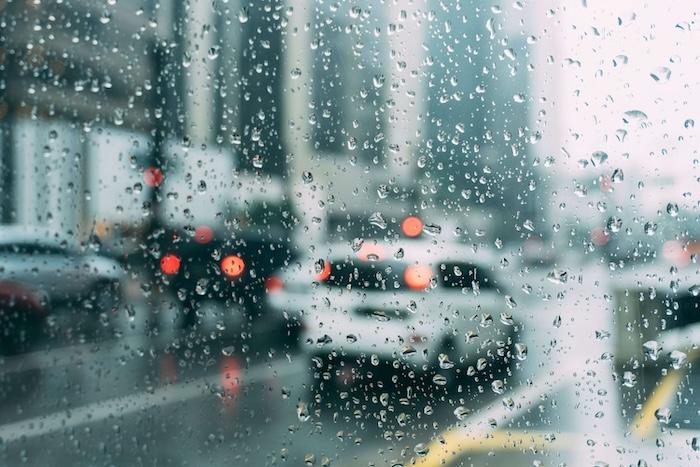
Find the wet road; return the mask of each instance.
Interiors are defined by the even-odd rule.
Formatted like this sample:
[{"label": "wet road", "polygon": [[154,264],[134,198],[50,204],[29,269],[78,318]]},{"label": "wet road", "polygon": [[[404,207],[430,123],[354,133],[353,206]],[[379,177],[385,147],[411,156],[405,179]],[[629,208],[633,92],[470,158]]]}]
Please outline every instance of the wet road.
[{"label": "wet road", "polygon": [[[555,298],[559,287],[541,283],[519,304],[524,325],[522,340],[529,345],[529,356],[506,379],[506,394],[495,394],[488,383],[471,383],[460,390],[435,386],[429,378],[413,382],[411,392],[402,391],[382,397],[383,389],[347,388],[347,394],[318,395],[311,389],[312,375],[308,359],[267,329],[252,328],[227,338],[209,338],[206,332],[190,338],[161,330],[158,334],[148,330],[146,321],[128,324],[121,338],[57,348],[9,358],[0,363],[3,390],[0,405],[0,464],[12,466],[24,461],[30,465],[289,465],[384,466],[409,465],[458,422],[454,412],[457,407],[472,415],[459,422],[459,426],[538,430],[548,439],[575,431],[597,442],[609,442],[610,424],[604,430],[591,411],[594,405],[604,411],[615,402],[614,387],[607,397],[587,396],[600,393],[600,377],[580,369],[609,371],[609,362],[598,361],[608,344],[593,337],[599,324],[590,310],[605,305],[585,293],[583,286],[571,286],[566,300]],[[526,463],[551,456],[546,464],[563,462],[570,455],[560,450],[553,454],[526,449],[527,445],[496,437],[491,444],[483,442],[487,434],[471,448],[464,465],[507,465]],[[595,451],[582,440],[573,455],[595,461]],[[574,331],[591,337],[573,349],[565,337]],[[150,316],[147,303],[138,304],[136,316]],[[584,319],[580,314],[582,309],[589,310]]]}]

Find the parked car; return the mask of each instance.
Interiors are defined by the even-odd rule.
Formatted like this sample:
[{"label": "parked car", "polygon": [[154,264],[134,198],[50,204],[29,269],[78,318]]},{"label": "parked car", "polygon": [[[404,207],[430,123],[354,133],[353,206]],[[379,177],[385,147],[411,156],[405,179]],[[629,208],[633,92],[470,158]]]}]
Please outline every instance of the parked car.
[{"label": "parked car", "polygon": [[[268,281],[268,299],[271,306],[292,320],[299,319],[302,327],[302,346],[318,376],[333,383],[348,384],[358,373],[355,368],[365,364],[397,367],[397,360],[414,372],[436,370],[447,379],[460,382],[481,372],[506,368],[512,357],[518,325],[508,306],[515,307],[498,275],[496,255],[460,245],[440,245],[422,241],[410,241],[393,245],[367,241],[361,245],[330,245],[311,269],[296,264]],[[522,344],[518,344],[520,353],[527,352]]]},{"label": "parked car", "polygon": [[[45,309],[48,318],[70,328],[71,332],[94,331],[101,321],[105,324],[116,311],[121,299],[120,283],[124,274],[120,263],[94,252],[82,251],[63,235],[45,229],[11,226],[0,228],[0,283],[11,284],[16,290],[29,291],[23,294],[31,298],[30,302],[37,302],[35,307]],[[9,304],[19,294],[11,292]],[[60,308],[66,310],[58,317],[56,311]]]}]

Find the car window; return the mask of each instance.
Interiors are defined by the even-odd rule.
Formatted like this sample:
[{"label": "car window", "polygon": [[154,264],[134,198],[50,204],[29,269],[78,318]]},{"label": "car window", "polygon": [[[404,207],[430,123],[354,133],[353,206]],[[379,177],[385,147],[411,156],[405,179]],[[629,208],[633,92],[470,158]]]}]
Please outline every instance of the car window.
[{"label": "car window", "polygon": [[480,290],[490,289],[496,287],[488,275],[484,272],[482,268],[470,263],[454,262],[441,263],[438,267],[438,276],[443,286],[447,288],[451,288],[472,289],[477,288]]},{"label": "car window", "polygon": [[405,268],[401,264],[395,263],[352,261],[343,261],[330,264],[330,273],[323,283],[331,287],[335,287],[344,288],[350,290],[375,291],[388,291],[400,289],[404,287],[403,273]]}]

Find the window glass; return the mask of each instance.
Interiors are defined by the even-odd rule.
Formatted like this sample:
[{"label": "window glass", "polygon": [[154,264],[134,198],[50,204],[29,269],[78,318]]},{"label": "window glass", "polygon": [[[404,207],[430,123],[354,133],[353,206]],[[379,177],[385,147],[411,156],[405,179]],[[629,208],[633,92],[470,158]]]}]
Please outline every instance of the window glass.
[{"label": "window glass", "polygon": [[700,429],[697,402],[700,335],[700,209],[698,2],[463,0],[0,0],[0,465],[381,466],[700,466]]}]

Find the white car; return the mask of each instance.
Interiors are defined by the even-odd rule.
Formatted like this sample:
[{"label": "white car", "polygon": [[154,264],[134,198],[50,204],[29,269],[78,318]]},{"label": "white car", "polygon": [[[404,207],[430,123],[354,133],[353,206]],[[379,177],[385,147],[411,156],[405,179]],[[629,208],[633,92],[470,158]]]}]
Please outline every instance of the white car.
[{"label": "white car", "polygon": [[[515,303],[504,289],[498,275],[498,258],[490,253],[461,245],[447,245],[421,241],[408,241],[391,245],[366,239],[361,245],[337,244],[316,251],[319,258],[313,265],[295,264],[280,272],[268,294],[269,305],[292,320],[295,316],[301,321],[303,350],[312,358],[317,368],[332,368],[332,361],[339,362],[346,370],[366,361],[376,366],[382,363],[397,366],[397,362],[417,370],[440,369],[471,374],[509,365],[512,347],[524,357],[525,345],[513,343],[518,324],[510,313]],[[343,370],[335,373],[343,378],[349,374]]]}]

